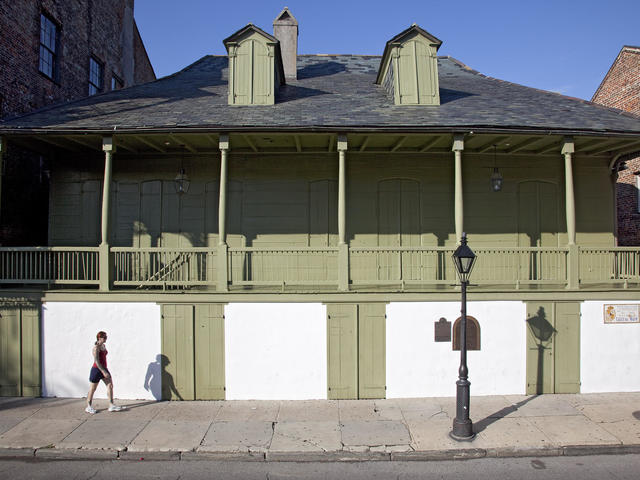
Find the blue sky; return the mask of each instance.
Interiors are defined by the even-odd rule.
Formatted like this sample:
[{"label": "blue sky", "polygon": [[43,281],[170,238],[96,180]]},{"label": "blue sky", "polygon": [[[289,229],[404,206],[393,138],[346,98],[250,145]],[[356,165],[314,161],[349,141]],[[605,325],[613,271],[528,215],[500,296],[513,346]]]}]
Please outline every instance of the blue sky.
[{"label": "blue sky", "polygon": [[299,22],[299,54],[342,53],[382,55],[386,41],[415,22],[442,41],[439,55],[450,55],[486,75],[579,98],[590,99],[623,45],[640,45],[640,0],[548,0],[526,1],[458,0],[454,2],[405,1],[265,0],[226,1],[204,0],[137,0],[135,4],[135,17],[153,66],[158,77],[174,73],[207,54],[221,55],[226,54],[222,40],[248,23],[253,23],[271,34],[273,20],[286,4]]}]

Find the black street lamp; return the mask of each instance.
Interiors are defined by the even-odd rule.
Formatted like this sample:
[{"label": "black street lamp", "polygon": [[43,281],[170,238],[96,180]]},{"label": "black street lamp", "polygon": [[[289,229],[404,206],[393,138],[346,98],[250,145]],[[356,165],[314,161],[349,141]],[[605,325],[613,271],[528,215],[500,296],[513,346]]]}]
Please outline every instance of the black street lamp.
[{"label": "black street lamp", "polygon": [[468,247],[467,242],[466,233],[463,233],[460,246],[455,251],[452,256],[461,285],[461,317],[459,341],[460,341],[460,355],[459,378],[456,383],[457,387],[456,404],[456,417],[453,422],[453,426],[450,436],[457,441],[470,441],[474,439],[473,424],[469,417],[470,397],[470,383],[468,379],[467,356],[467,333],[466,328],[467,324],[466,311],[466,288],[469,282],[469,278],[476,259],[474,252]]}]

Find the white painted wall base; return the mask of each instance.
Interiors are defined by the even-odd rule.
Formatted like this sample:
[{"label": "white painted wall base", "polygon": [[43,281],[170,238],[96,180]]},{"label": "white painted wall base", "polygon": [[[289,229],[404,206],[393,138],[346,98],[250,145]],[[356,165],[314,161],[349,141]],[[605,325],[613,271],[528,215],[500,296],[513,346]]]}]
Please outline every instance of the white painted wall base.
[{"label": "white painted wall base", "polygon": [[225,354],[226,398],[230,400],[243,399],[327,399],[326,307],[321,304],[272,303],[268,304],[236,304],[228,304],[225,309]]},{"label": "white painted wall base", "polygon": [[[115,398],[124,399],[150,399],[161,398],[160,383],[152,381],[153,388],[144,389],[145,378],[148,372],[153,373],[156,357],[161,351],[160,320],[160,306],[148,303],[92,303],[70,302],[48,302],[43,305],[42,322],[43,396],[68,397],[86,397],[89,387],[89,373],[93,360],[91,352],[99,330],[107,331],[108,367],[113,376]],[[101,383],[94,398],[106,398],[106,387]]]},{"label": "white painted wall base", "polygon": [[[434,323],[444,316],[452,325],[460,315],[460,302],[427,302],[421,303],[392,303],[387,306],[387,398],[398,398],[436,396],[455,396],[460,358],[460,351],[452,351],[452,342],[434,342]],[[526,386],[526,305],[522,302],[468,302],[467,314],[477,319],[481,329],[481,351],[468,351],[468,364],[472,395],[524,394]]]},{"label": "white painted wall base", "polygon": [[624,304],[640,302],[610,301],[585,301],[581,306],[581,393],[610,392],[621,392],[640,391],[640,370],[638,364],[640,357],[640,324],[605,324],[603,312],[604,304]]}]

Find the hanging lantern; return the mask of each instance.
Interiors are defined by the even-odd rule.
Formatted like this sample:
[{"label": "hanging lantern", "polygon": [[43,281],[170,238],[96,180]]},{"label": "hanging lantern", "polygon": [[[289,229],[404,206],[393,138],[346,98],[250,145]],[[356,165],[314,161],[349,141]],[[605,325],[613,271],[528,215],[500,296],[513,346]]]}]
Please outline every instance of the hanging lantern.
[{"label": "hanging lantern", "polygon": [[496,145],[494,145],[494,165],[493,172],[490,179],[491,183],[491,188],[493,192],[497,192],[501,191],[503,182],[503,176],[499,171],[496,165]]},{"label": "hanging lantern", "polygon": [[174,180],[175,184],[176,192],[180,195],[185,194],[189,191],[190,181],[185,171],[183,164],[183,158],[181,158],[181,167],[179,171]]}]

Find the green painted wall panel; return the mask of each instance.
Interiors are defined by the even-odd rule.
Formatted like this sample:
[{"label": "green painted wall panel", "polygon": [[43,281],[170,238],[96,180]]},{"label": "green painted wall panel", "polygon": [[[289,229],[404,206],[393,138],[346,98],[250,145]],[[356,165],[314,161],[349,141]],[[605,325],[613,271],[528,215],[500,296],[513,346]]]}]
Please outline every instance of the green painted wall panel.
[{"label": "green painted wall panel", "polygon": [[[337,171],[337,154],[315,155],[234,155],[232,150],[229,162],[227,228],[229,246],[322,246],[334,238],[331,230],[337,221],[327,217],[337,211],[335,186]],[[127,210],[124,217],[117,216],[113,225],[118,245],[132,231],[138,233],[130,245],[156,246],[161,235],[166,246],[194,244],[214,246],[217,241],[217,181],[220,163],[209,156],[190,156],[185,163],[194,190],[178,200],[172,180],[180,164],[179,158],[135,158],[117,152],[114,175],[118,200],[115,210]],[[453,219],[453,154],[393,155],[382,153],[347,154],[347,233],[350,244],[356,246],[379,246],[380,201],[378,184],[392,178],[415,182],[419,187],[417,228],[421,245],[451,246],[455,243]],[[503,190],[497,194],[490,191],[489,178],[493,164],[492,155],[478,155],[464,152],[463,171],[465,199],[465,228],[473,245],[514,247],[527,244],[519,234],[519,223],[528,223],[518,219],[520,206],[519,185],[524,181],[555,182],[557,210],[555,218],[543,213],[541,219],[558,225],[549,239],[540,237],[544,245],[555,235],[557,245],[564,245],[566,234],[562,158],[517,155],[506,160],[498,156],[497,162],[505,178]],[[575,166],[576,176],[577,240],[581,244],[613,245],[611,195],[611,186],[604,180],[602,160],[576,157]],[[84,243],[80,215],[84,181],[99,181],[101,170],[76,173],[59,167],[52,178],[51,231],[52,245],[75,245]],[[395,231],[388,230],[385,235],[402,237],[405,230],[415,230],[401,215]],[[393,145],[401,136],[373,137],[369,145],[385,144]],[[140,189],[139,220],[132,219],[136,203],[134,190],[137,181]],[[392,212],[398,209],[391,204],[382,206],[382,214],[393,224]],[[326,199],[314,182],[330,182]],[[95,212],[85,220],[99,226],[99,204]],[[401,189],[401,204],[414,204]],[[203,195],[203,217],[195,213]],[[122,199],[124,185],[132,190]],[[171,207],[172,212],[163,212],[163,207]],[[541,206],[534,199],[530,206]]]},{"label": "green painted wall panel", "polygon": [[0,307],[0,396],[21,396],[21,356],[20,307]]},{"label": "green painted wall panel", "polygon": [[358,395],[358,331],[357,304],[328,304],[327,309],[327,359],[328,399],[356,399]]},{"label": "green painted wall panel", "polygon": [[386,394],[386,304],[358,304],[358,370],[359,374],[358,385],[358,397],[362,399],[375,398],[385,398]]},{"label": "green painted wall panel", "polygon": [[163,374],[162,385],[163,399],[172,400],[193,400],[195,396],[194,379],[194,307],[190,305],[162,305],[162,322],[161,326],[162,348],[162,353],[168,361]]},{"label": "green painted wall panel", "polygon": [[194,334],[195,340],[195,398],[199,400],[223,400],[225,396],[225,386],[224,311],[224,305],[216,304],[195,305],[195,330]]}]

